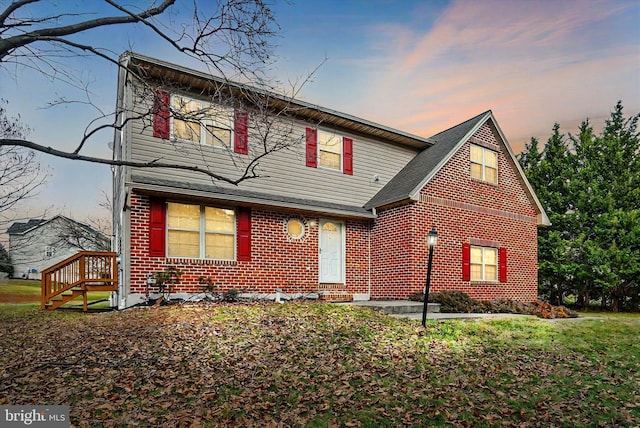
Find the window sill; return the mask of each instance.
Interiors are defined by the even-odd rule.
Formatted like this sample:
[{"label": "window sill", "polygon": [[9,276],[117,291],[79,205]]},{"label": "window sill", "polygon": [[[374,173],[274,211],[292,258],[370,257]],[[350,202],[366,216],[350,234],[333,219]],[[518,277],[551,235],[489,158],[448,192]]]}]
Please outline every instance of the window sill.
[{"label": "window sill", "polygon": [[479,179],[472,177],[470,177],[471,181],[482,184],[490,185],[491,186],[496,187],[500,186],[498,182],[494,183],[492,182]]},{"label": "window sill", "polygon": [[230,260],[208,259],[191,258],[173,257],[168,257],[165,259],[167,263],[179,265],[207,265],[230,266],[235,266],[238,264],[237,260]]},{"label": "window sill", "polygon": [[213,145],[200,142],[196,141],[182,139],[172,136],[167,140],[173,143],[187,144],[194,145],[198,145],[204,147],[209,147],[215,150],[222,150],[226,152],[234,152],[234,147],[220,146]]}]

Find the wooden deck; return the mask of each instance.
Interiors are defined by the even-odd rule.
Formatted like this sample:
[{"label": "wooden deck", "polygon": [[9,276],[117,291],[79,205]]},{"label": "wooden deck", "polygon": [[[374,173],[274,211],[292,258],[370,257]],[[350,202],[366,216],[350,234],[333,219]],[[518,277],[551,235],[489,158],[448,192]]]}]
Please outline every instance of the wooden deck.
[{"label": "wooden deck", "polygon": [[87,312],[87,293],[93,291],[118,291],[118,274],[116,253],[110,252],[97,252],[83,251],[47,269],[42,272],[41,294],[41,308],[52,310],[56,309],[68,302],[79,297],[83,297],[83,310]]}]

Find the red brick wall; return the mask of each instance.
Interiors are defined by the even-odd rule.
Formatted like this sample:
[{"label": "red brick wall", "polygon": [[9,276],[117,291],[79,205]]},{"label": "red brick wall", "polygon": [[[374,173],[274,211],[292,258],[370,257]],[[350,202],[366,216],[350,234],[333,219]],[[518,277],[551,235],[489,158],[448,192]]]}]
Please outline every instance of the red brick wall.
[{"label": "red brick wall", "polygon": [[372,228],[372,270],[372,299],[395,299],[405,296],[409,293],[408,285],[412,280],[412,261],[410,240],[415,233],[409,212],[410,207],[406,206],[381,211]]},{"label": "red brick wall", "polygon": [[[318,292],[318,233],[319,217],[305,217],[307,224],[304,238],[296,241],[289,240],[285,227],[287,220],[292,217],[303,218],[294,214],[252,209],[252,260],[247,262],[235,261],[222,261],[152,257],[148,255],[148,238],[149,200],[147,196],[133,192],[131,200],[131,270],[130,293],[146,293],[146,274],[164,270],[166,266],[174,266],[183,272],[181,283],[173,291],[192,293],[203,291],[198,281],[200,276],[209,277],[224,290],[231,288],[244,289],[248,292],[273,293],[277,287],[287,293]],[[345,221],[346,231],[346,284],[340,285],[340,289],[352,293],[368,293],[368,221]],[[308,227],[311,220],[316,222],[316,227]]]},{"label": "red brick wall", "polygon": [[[499,298],[529,301],[537,299],[537,237],[536,214],[533,204],[529,200],[508,155],[502,151],[491,127],[485,124],[471,139],[474,143],[499,151],[499,177],[497,186],[470,179],[469,142],[464,145],[423,189],[418,202],[381,211],[372,232],[374,248],[381,248],[380,254],[374,253],[372,298],[404,297],[424,289],[428,255],[426,235],[434,225],[439,233],[439,242],[435,249],[430,291],[461,290],[478,299],[488,300]],[[507,282],[462,282],[462,243],[476,245],[503,247],[507,249]]]}]

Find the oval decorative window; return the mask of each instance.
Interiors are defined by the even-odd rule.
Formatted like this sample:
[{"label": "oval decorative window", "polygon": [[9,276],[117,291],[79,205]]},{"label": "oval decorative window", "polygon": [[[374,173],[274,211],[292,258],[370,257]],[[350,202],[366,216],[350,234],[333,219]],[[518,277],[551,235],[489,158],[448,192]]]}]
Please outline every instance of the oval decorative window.
[{"label": "oval decorative window", "polygon": [[295,240],[299,239],[303,237],[305,232],[305,226],[302,220],[297,218],[293,218],[288,220],[286,227],[287,232],[290,238]]}]

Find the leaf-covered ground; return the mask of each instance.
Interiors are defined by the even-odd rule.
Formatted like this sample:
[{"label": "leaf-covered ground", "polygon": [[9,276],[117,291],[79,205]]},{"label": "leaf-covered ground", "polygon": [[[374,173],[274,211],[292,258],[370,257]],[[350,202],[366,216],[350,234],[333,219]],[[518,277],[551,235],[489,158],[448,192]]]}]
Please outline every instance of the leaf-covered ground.
[{"label": "leaf-covered ground", "polygon": [[366,308],[320,304],[291,303],[283,305],[267,304],[160,307],[90,315],[30,310],[0,311],[0,404],[70,404],[72,423],[76,426],[516,426],[521,427],[578,426],[640,426],[640,323],[638,319],[547,321],[534,319],[516,320],[430,322],[425,330],[419,322],[389,317]]}]

